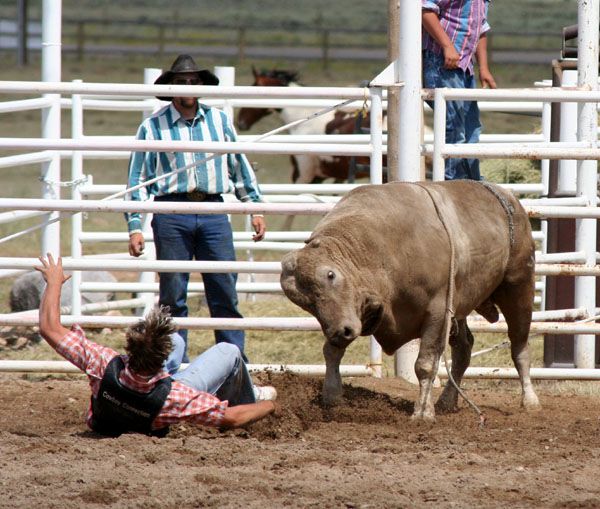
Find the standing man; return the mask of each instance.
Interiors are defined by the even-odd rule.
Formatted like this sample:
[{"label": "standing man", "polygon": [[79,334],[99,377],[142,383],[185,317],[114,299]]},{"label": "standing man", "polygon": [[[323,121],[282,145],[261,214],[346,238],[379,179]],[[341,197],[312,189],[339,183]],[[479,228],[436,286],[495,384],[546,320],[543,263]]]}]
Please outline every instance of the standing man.
[{"label": "standing man", "polygon": [[[130,193],[130,200],[145,200],[152,194],[155,201],[196,202],[223,202],[222,194],[233,191],[241,202],[262,202],[254,171],[244,154],[223,154],[208,160],[206,154],[186,152],[133,152],[129,164],[128,187],[132,187],[159,176],[164,175],[197,161],[198,165]],[[215,215],[193,214],[154,214],[152,224],[157,260],[235,261],[235,256],[231,226],[226,214]],[[236,133],[227,115],[222,111],[200,103],[196,97],[157,97],[170,103],[142,122],[135,137],[139,140],[236,141]],[[212,317],[241,318],[236,290],[237,275],[229,273],[202,273],[207,303]],[[208,70],[200,70],[191,56],[180,54],[169,69],[156,79],[155,84],[193,85],[218,85],[218,78]],[[187,294],[189,273],[159,273],[160,288],[159,305],[169,307],[173,317],[188,317]],[[129,254],[136,257],[140,256],[145,248],[139,213],[126,214],[129,233]],[[243,354],[245,337],[243,330],[215,330],[215,341],[235,344]],[[253,241],[263,240],[265,233],[265,222],[262,215],[252,215]],[[183,361],[187,361],[187,330],[179,330],[186,344]]]},{"label": "standing man", "polygon": [[[425,88],[475,88],[474,67],[474,58],[478,63],[480,84],[484,88],[496,88],[496,83],[488,67],[486,33],[491,29],[487,21],[488,0],[422,0],[423,47],[423,83]],[[446,124],[446,142],[452,144],[478,142],[481,129],[478,106],[476,101],[449,101],[447,105]],[[445,180],[462,179],[481,180],[479,160],[448,158],[445,163]]]}]

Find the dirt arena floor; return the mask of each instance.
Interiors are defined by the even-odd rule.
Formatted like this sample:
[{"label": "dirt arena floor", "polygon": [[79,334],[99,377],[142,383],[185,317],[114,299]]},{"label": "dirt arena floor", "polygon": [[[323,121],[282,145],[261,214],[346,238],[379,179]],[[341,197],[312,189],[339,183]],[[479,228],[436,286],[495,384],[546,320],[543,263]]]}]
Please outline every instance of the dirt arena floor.
[{"label": "dirt arena floor", "polygon": [[175,508],[220,507],[413,508],[427,507],[600,508],[600,399],[596,396],[557,396],[537,390],[544,408],[540,413],[526,414],[519,409],[515,382],[467,383],[469,394],[488,416],[486,426],[479,428],[477,416],[464,403],[457,414],[439,416],[435,424],[418,424],[409,420],[417,388],[392,378],[380,380],[365,378],[345,379],[346,403],[331,411],[320,404],[321,378],[288,374],[258,375],[278,388],[282,408],[280,414],[240,430],[224,432],[179,425],[164,439],[128,434],[115,439],[102,438],[86,430],[83,419],[89,396],[85,379],[36,377],[4,374],[0,378],[0,508]]}]

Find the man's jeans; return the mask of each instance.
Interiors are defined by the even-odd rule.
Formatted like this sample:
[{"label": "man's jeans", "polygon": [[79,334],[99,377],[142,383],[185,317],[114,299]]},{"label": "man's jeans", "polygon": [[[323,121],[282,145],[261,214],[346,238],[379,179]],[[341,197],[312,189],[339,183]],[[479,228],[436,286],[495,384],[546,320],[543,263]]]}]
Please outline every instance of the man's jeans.
[{"label": "man's jeans", "polygon": [[185,346],[185,342],[179,334],[175,333],[171,336],[173,343],[173,349],[169,357],[165,362],[165,369],[171,374],[173,379],[198,390],[215,395],[221,400],[228,400],[230,406],[256,402],[251,378],[239,348],[227,343],[220,343],[213,346],[194,359],[185,370],[178,372]]},{"label": "man's jeans", "polygon": [[[152,223],[157,260],[172,260],[235,261],[235,256],[231,226],[226,215],[166,214],[155,214]],[[235,286],[238,275],[230,273],[203,273],[202,277],[204,283],[206,299],[211,317],[234,318],[243,317],[238,310],[238,300]],[[188,317],[187,299],[188,273],[159,273],[160,283],[159,304],[169,306],[171,315],[175,317]],[[216,343],[226,342],[235,345],[244,353],[244,330],[214,330]],[[179,331],[187,346],[187,330],[183,329]],[[184,362],[188,362],[187,353],[184,353]]]},{"label": "man's jeans", "polygon": [[[477,101],[448,101],[447,105],[446,124],[446,143],[452,144],[465,143],[478,143],[481,130],[481,126]],[[443,67],[444,61],[443,55],[434,53],[426,50],[423,54],[423,87],[428,88],[460,88],[471,89],[476,87],[476,81],[473,75],[459,69],[448,70]],[[447,158],[445,164],[445,180],[464,179],[481,180],[479,164],[479,159],[465,159]],[[433,108],[433,102],[427,102]]]}]

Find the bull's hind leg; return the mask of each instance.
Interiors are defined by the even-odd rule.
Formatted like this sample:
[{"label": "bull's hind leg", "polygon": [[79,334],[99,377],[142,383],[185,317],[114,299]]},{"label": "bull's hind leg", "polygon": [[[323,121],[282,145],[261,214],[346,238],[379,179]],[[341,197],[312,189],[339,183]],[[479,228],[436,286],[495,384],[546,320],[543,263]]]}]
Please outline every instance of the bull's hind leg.
[{"label": "bull's hind leg", "polygon": [[[454,380],[459,387],[463,376],[470,363],[470,358],[474,340],[471,332],[467,325],[466,319],[456,321],[456,330],[453,330],[449,339],[449,343],[451,347],[452,357],[451,374]],[[436,404],[436,410],[442,412],[449,412],[456,411],[458,398],[458,390],[452,382],[448,380],[443,391]]]},{"label": "bull's hind leg", "polygon": [[539,400],[533,388],[530,377],[530,362],[528,342],[533,301],[534,287],[532,283],[527,282],[519,284],[504,283],[494,294],[494,300],[502,312],[507,322],[508,334],[511,344],[511,357],[518,372],[522,389],[522,406],[528,410],[535,410],[540,408]]}]

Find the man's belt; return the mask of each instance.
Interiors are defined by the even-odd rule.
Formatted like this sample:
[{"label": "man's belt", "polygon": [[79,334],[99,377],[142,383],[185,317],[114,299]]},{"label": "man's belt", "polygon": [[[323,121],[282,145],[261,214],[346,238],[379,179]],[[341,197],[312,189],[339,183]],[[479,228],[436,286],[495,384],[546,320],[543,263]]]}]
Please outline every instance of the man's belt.
[{"label": "man's belt", "polygon": [[184,193],[174,193],[155,197],[155,201],[189,201],[194,202],[215,201],[219,201],[222,195],[218,194],[210,194],[199,190],[195,190],[190,192]]},{"label": "man's belt", "polygon": [[196,190],[186,193],[188,201],[200,202],[205,201],[208,195],[208,194],[202,191]]}]

